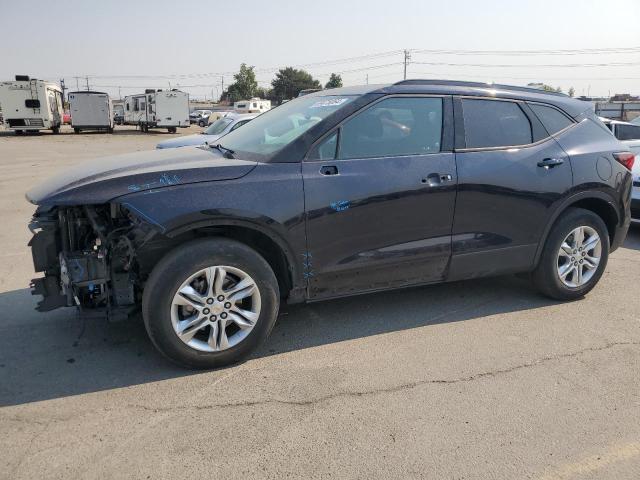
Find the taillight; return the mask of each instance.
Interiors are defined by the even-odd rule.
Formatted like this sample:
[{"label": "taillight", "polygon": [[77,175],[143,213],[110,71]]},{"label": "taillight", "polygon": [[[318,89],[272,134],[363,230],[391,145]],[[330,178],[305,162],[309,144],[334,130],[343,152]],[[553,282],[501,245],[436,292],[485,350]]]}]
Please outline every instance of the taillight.
[{"label": "taillight", "polygon": [[632,170],[634,163],[635,158],[635,154],[630,152],[620,152],[618,153],[613,153],[614,158],[621,164],[627,168],[627,169]]}]

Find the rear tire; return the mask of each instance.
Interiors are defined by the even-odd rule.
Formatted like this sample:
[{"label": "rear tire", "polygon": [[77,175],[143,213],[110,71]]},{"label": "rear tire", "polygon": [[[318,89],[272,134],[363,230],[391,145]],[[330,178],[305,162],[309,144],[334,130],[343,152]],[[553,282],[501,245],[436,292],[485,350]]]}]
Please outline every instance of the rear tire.
[{"label": "rear tire", "polygon": [[15,130],[15,134],[18,135],[23,135],[24,132],[21,130]]},{"label": "rear tire", "polygon": [[81,132],[80,128],[74,128],[74,133],[79,134]]},{"label": "rear tire", "polygon": [[177,132],[177,128],[175,127],[169,127],[168,130],[169,133],[173,134]]},{"label": "rear tire", "polygon": [[[189,242],[168,253],[156,266],[149,277],[143,292],[142,312],[147,331],[153,343],[163,355],[179,365],[194,368],[215,368],[238,362],[244,358],[266,339],[276,321],[279,305],[279,292],[277,279],[268,263],[255,251],[242,243],[222,238],[209,238]],[[239,288],[243,299],[237,299],[232,292],[242,283],[250,287]],[[178,292],[188,292],[186,298]],[[239,319],[237,312],[244,312]],[[246,315],[249,320],[243,324]]]},{"label": "rear tire", "polygon": [[548,236],[538,264],[532,275],[533,283],[540,292],[549,297],[559,300],[574,300],[582,297],[592,290],[598,282],[606,268],[610,246],[608,228],[600,217],[592,211],[579,208],[569,208],[555,223]]},{"label": "rear tire", "polygon": [[60,126],[56,126],[58,127],[53,127],[52,130],[53,134],[59,134],[60,132]]}]

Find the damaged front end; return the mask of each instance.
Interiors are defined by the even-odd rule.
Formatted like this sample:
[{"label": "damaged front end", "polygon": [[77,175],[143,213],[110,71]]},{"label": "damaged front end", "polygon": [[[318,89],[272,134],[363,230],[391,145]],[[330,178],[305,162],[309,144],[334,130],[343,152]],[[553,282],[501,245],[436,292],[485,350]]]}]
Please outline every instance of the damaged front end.
[{"label": "damaged front end", "polygon": [[148,242],[158,232],[154,227],[142,221],[118,204],[112,204],[72,207],[38,207],[29,227],[34,235],[29,243],[36,272],[44,272],[44,277],[33,279],[31,283],[32,294],[43,296],[36,309],[43,312],[66,306],[77,306],[83,315],[106,317],[110,320],[123,319],[136,310],[142,292],[140,271],[136,257],[138,249]]}]

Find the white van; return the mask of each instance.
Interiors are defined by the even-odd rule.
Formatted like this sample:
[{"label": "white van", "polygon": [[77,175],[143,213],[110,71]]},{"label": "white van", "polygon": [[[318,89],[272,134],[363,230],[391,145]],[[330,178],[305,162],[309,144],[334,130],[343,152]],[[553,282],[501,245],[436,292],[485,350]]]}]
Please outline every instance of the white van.
[{"label": "white van", "polygon": [[7,81],[0,83],[0,105],[7,128],[14,130],[18,135],[28,131],[37,131],[47,129],[51,129],[54,133],[58,133],[63,122],[63,113],[62,90],[58,85],[35,79],[31,79],[27,76],[16,75],[16,81]]},{"label": "white van", "polygon": [[76,92],[70,92],[68,96],[71,113],[71,125],[74,129],[75,133],[79,133],[83,130],[102,130],[113,133],[113,104],[108,94],[102,92],[86,91],[78,91]]},{"label": "white van", "polygon": [[167,128],[170,133],[175,133],[178,127],[184,128],[189,127],[189,97],[187,93],[175,89],[173,90],[148,90],[144,93],[125,97],[124,102],[124,123],[131,125],[138,125],[143,131],[147,131],[151,128]]}]

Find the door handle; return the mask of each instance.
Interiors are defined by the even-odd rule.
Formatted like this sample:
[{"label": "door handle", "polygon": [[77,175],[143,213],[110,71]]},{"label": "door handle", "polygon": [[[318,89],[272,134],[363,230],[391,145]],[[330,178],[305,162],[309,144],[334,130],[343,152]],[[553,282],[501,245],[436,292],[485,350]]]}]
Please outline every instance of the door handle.
[{"label": "door handle", "polygon": [[547,158],[537,163],[537,167],[542,167],[546,169],[549,169],[562,164],[564,163],[564,160],[560,158]]},{"label": "door handle", "polygon": [[444,183],[452,181],[452,175],[448,174],[431,173],[427,177],[422,179],[421,182],[433,187],[434,186],[438,186]]},{"label": "door handle", "polygon": [[323,175],[327,176],[336,175],[339,173],[337,167],[333,165],[329,166],[322,166],[320,169],[320,174]]}]

